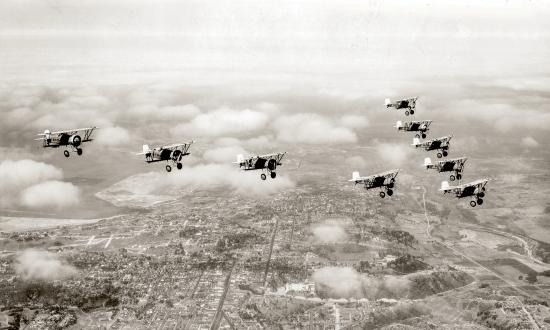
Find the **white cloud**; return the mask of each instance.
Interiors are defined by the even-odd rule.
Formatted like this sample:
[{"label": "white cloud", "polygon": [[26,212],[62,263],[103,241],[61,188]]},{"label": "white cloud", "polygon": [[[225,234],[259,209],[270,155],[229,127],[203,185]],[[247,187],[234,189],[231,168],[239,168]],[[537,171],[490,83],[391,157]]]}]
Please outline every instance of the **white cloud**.
[{"label": "white cloud", "polygon": [[227,108],[223,108],[210,112],[201,114],[193,118],[190,122],[181,124],[177,126],[173,129],[173,133],[177,135],[214,137],[231,135],[231,136],[244,134],[259,130],[267,124],[269,116],[261,112],[248,109],[242,110],[235,110]]},{"label": "white cloud", "polygon": [[128,113],[137,118],[149,120],[169,121],[176,120],[185,120],[193,118],[201,113],[201,110],[196,106],[192,104],[165,106],[159,106],[153,103],[139,103],[129,109]]},{"label": "white cloud", "polygon": [[76,205],[79,200],[79,189],[72,184],[59,181],[63,176],[62,171],[51,165],[31,160],[7,160],[0,163],[0,190],[1,196],[0,205],[4,207],[10,207],[16,205],[32,208],[52,208],[59,209],[64,207]]},{"label": "white cloud", "polygon": [[228,163],[235,162],[238,154],[248,155],[249,153],[244,149],[237,145],[232,146],[224,146],[215,148],[211,148],[204,152],[203,157],[206,161],[218,163]]},{"label": "white cloud", "polygon": [[56,254],[44,250],[28,249],[20,252],[16,255],[14,267],[17,274],[25,281],[32,280],[52,281],[57,280],[62,280],[73,276],[77,274],[77,269],[59,258]]},{"label": "white cloud", "polygon": [[409,147],[405,145],[400,144],[386,143],[380,143],[376,146],[376,150],[381,159],[385,162],[393,166],[398,166],[402,164],[408,157],[408,156],[411,151]]},{"label": "white cloud", "polygon": [[130,141],[130,135],[127,129],[117,126],[111,127],[103,127],[93,132],[96,135],[94,139],[99,145],[110,146],[116,146],[128,144]]},{"label": "white cloud", "polygon": [[345,115],[340,120],[342,125],[346,127],[353,128],[362,128],[368,126],[369,122],[366,116],[356,115]]},{"label": "white cloud", "polygon": [[80,189],[69,182],[53,181],[46,181],[27,188],[21,192],[20,204],[27,207],[36,209],[45,208],[61,209],[64,208],[77,205],[80,200]]},{"label": "white cloud", "polygon": [[335,243],[346,242],[348,235],[340,225],[336,224],[331,224],[325,223],[327,224],[318,224],[312,227],[312,231],[317,241],[321,243]]},{"label": "white cloud", "polygon": [[302,113],[293,115],[283,116],[277,119],[273,124],[278,140],[289,143],[323,144],[326,143],[352,143],[358,141],[355,133],[348,127],[337,126],[325,117],[311,113]]},{"label": "white cloud", "polygon": [[521,139],[521,145],[527,148],[534,148],[539,146],[539,144],[534,138],[530,136],[527,136]]}]

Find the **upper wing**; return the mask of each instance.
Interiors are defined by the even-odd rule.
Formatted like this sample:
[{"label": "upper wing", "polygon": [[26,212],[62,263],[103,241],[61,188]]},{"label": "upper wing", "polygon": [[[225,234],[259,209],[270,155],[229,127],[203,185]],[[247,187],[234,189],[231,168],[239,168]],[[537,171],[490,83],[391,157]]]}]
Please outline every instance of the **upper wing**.
[{"label": "upper wing", "polygon": [[182,143],[166,145],[161,147],[163,149],[168,149],[172,150],[180,148],[181,149],[185,149],[186,152],[192,143],[193,144],[196,141],[191,141],[187,143]]},{"label": "upper wing", "polygon": [[[51,135],[70,134],[74,134],[78,132],[83,132],[85,133],[89,131],[93,131],[93,130],[98,128],[96,127],[89,127],[87,128],[80,128],[68,130],[51,132]],[[41,134],[37,134],[43,136],[47,134],[42,133]]]}]

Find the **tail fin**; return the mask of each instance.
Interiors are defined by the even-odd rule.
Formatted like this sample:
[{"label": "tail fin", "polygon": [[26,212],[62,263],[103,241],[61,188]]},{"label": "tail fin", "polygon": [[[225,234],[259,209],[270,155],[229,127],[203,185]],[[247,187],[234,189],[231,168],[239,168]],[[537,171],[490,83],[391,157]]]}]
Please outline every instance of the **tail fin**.
[{"label": "tail fin", "polygon": [[389,107],[391,104],[391,100],[389,98],[385,98],[385,103],[386,107]]},{"label": "tail fin", "polygon": [[413,145],[415,145],[419,143],[420,141],[420,139],[415,137],[414,139],[413,137]]},{"label": "tail fin", "polygon": [[150,149],[149,145],[145,144],[143,146],[143,154],[145,154],[150,153],[151,149]]},{"label": "tail fin", "polygon": [[402,121],[397,121],[395,126],[398,130],[402,128],[403,126]]},{"label": "tail fin", "polygon": [[242,154],[238,154],[236,158],[237,158],[237,163],[239,163],[239,164],[244,162],[244,160],[245,160],[243,155]]},{"label": "tail fin", "polygon": [[358,171],[354,171],[352,174],[352,180],[356,180],[360,178],[360,175]]},{"label": "tail fin", "polygon": [[425,165],[427,169],[428,168],[432,165],[433,165],[431,159],[428,157],[426,157],[424,161],[424,167]]},{"label": "tail fin", "polygon": [[439,189],[443,191],[449,188],[450,187],[448,181],[442,181],[441,184],[441,189]]}]

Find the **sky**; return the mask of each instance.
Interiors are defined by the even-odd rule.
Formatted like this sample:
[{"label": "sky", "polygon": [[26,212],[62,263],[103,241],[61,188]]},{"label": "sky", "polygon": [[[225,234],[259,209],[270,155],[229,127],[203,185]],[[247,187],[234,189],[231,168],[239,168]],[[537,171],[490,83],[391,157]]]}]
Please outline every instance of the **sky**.
[{"label": "sky", "polygon": [[[254,190],[271,194],[300,185],[296,177],[282,177],[268,190],[259,189],[258,180],[242,180],[228,166],[237,153],[252,154],[288,149],[301,157],[330,150],[326,161],[344,169],[341,180],[354,170],[362,171],[413,164],[407,136],[384,130],[400,118],[382,108],[384,98],[420,95],[420,113],[435,121],[434,134],[454,133],[458,150],[475,154],[480,148],[501,160],[527,151],[540,150],[549,135],[550,3],[543,1],[236,1],[48,0],[0,1],[0,141],[0,176],[6,184],[1,187],[3,209],[53,213],[79,208],[87,216],[98,207],[94,195],[101,191],[135,187],[134,192],[144,195],[191,184],[212,187],[220,182],[236,192]],[[144,144],[172,143],[197,139],[186,162],[186,174],[179,174],[174,183],[133,155]],[[33,135],[46,129],[63,129],[91,125],[100,126],[93,144],[86,146],[84,157],[67,160],[57,151],[39,149]],[[357,153],[358,145],[373,149],[371,154]],[[46,191],[52,202],[45,205],[41,198]],[[487,147],[498,142],[498,148]]]}]

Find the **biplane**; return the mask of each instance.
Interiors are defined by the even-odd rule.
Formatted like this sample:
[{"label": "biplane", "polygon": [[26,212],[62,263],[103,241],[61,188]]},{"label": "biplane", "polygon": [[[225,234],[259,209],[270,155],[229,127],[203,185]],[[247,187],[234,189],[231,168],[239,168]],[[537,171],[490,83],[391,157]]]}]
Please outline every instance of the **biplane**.
[{"label": "biplane", "polygon": [[462,176],[462,173],[464,169],[464,165],[467,159],[466,157],[463,157],[452,159],[438,161],[434,165],[431,160],[428,156],[424,162],[426,169],[434,169],[440,173],[443,172],[455,172],[449,176],[450,181],[461,180]]},{"label": "biplane", "polygon": [[420,142],[419,138],[414,138],[412,146],[416,148],[422,148],[427,151],[438,150],[437,157],[439,158],[448,156],[448,152],[450,145],[450,140],[454,136],[450,135],[448,136],[442,137],[430,140]]},{"label": "biplane", "polygon": [[274,179],[276,178],[276,167],[282,165],[281,161],[284,156],[286,152],[282,153],[277,153],[269,154],[258,156],[250,156],[246,158],[241,154],[237,155],[237,161],[233,164],[238,164],[240,168],[246,171],[249,170],[263,170],[260,176],[262,180],[266,180],[267,176],[265,172],[269,173],[270,177]]},{"label": "biplane", "polygon": [[419,132],[415,134],[416,139],[417,138],[426,138],[426,133],[427,133],[432,122],[431,120],[425,120],[421,121],[412,121],[406,122],[398,121],[397,120],[395,128],[396,127],[398,131],[411,132]]},{"label": "biplane", "polygon": [[445,194],[449,193],[454,194],[458,198],[473,197],[473,200],[470,201],[470,206],[473,207],[483,204],[483,197],[485,197],[485,193],[486,189],[485,186],[489,180],[487,179],[481,179],[468,183],[456,186],[449,186],[449,184],[446,180],[442,182],[440,191],[441,191]]},{"label": "biplane", "polygon": [[[393,188],[395,187],[396,177],[398,175],[399,169],[395,169],[393,170],[384,172],[364,177],[360,176],[359,172],[353,172],[350,182],[355,182],[356,185],[362,183],[367,190],[375,188],[380,188],[379,196],[383,199],[386,195],[391,196],[393,195]],[[385,188],[385,192],[383,191]]]},{"label": "biplane", "polygon": [[416,100],[417,102],[418,97],[411,97],[413,98],[409,98],[398,100],[392,103],[391,99],[387,98],[386,97],[385,101],[386,108],[394,107],[396,110],[405,109],[405,114],[406,116],[414,114],[416,105]]},{"label": "biplane", "polygon": [[43,147],[46,148],[50,147],[51,148],[66,147],[67,149],[63,151],[66,158],[70,156],[69,148],[72,152],[76,152],[79,156],[83,153],[81,146],[83,143],[92,141],[91,135],[97,127],[91,127],[87,128],[82,128],[60,131],[51,132],[50,130],[46,130],[42,133],[36,134],[41,137],[34,140],[43,141]]},{"label": "biplane", "polygon": [[[143,150],[141,153],[137,153],[137,155],[145,155],[145,160],[147,163],[151,163],[164,161],[175,164],[178,170],[181,170],[183,166],[181,162],[183,157],[190,154],[188,151],[191,145],[195,142],[193,141],[186,143],[182,143],[167,145],[156,147],[152,149],[147,145],[143,145]],[[171,172],[172,169],[169,163],[165,167],[167,172]]]}]

